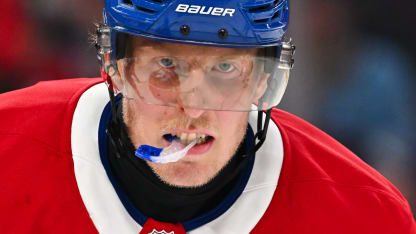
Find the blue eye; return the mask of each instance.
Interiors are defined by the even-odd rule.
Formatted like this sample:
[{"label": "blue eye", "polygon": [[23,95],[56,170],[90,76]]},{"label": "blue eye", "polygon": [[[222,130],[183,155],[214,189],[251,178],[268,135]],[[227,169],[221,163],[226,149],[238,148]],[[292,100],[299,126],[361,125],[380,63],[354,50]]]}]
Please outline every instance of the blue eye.
[{"label": "blue eye", "polygon": [[176,65],[173,59],[169,58],[161,58],[159,61],[159,65],[163,66],[161,67],[169,68],[174,67]]},{"label": "blue eye", "polygon": [[215,68],[216,69],[222,72],[230,72],[234,70],[235,69],[234,65],[233,65],[229,63],[220,63],[216,65]]}]

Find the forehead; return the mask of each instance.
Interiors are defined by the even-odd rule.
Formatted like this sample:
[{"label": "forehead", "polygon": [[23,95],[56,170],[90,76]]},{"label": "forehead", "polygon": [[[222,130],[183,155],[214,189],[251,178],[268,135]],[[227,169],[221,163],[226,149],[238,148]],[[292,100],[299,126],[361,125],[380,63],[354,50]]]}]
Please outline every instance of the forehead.
[{"label": "forehead", "polygon": [[187,44],[166,42],[151,40],[134,36],[129,38],[129,44],[128,48],[127,48],[132,55],[146,54],[153,53],[163,53],[172,54],[176,56],[221,56],[236,55],[247,56],[251,55],[253,57],[257,55],[258,49],[254,48],[228,48],[209,46],[204,46]]}]

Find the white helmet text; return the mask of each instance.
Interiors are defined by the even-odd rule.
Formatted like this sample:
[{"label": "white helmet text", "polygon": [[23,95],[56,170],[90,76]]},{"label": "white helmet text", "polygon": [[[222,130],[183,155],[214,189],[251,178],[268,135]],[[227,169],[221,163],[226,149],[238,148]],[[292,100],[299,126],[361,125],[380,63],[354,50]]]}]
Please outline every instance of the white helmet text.
[{"label": "white helmet text", "polygon": [[196,5],[178,4],[177,8],[176,8],[175,12],[187,13],[192,14],[210,15],[217,16],[227,16],[233,17],[234,12],[235,14],[235,9],[230,8],[210,7]]}]

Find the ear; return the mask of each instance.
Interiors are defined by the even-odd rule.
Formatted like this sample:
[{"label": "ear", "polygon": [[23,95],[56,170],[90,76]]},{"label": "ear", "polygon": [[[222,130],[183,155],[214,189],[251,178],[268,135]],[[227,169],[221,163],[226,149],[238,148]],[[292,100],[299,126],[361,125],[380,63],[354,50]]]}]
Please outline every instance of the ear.
[{"label": "ear", "polygon": [[262,72],[262,75],[261,73],[259,83],[255,92],[255,94],[254,103],[258,103],[259,99],[262,97],[265,92],[267,88],[267,82],[270,76],[270,74]]},{"label": "ear", "polygon": [[[124,66],[122,66],[121,62],[117,61],[116,64],[116,66],[112,65],[109,66],[108,71],[108,72],[111,77],[112,82],[113,84],[113,88],[115,92],[120,92],[123,86],[123,81],[121,75],[125,73],[124,68]],[[119,68],[123,69],[120,72]]]},{"label": "ear", "polygon": [[120,93],[121,89],[119,87],[122,81],[121,82],[121,78],[118,72],[117,74],[111,77],[111,78],[113,82],[113,86],[114,92],[118,93],[119,91]]}]

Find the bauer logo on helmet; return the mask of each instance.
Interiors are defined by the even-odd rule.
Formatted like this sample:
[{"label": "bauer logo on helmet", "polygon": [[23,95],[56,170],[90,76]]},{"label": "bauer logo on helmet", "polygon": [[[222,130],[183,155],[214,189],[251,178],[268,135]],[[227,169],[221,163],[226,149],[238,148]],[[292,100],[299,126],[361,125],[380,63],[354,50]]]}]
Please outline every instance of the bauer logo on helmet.
[{"label": "bauer logo on helmet", "polygon": [[178,4],[178,5],[175,11],[177,12],[193,14],[209,15],[218,16],[228,16],[233,17],[234,12],[235,14],[235,9],[229,8],[213,7],[209,7],[196,5]]}]

